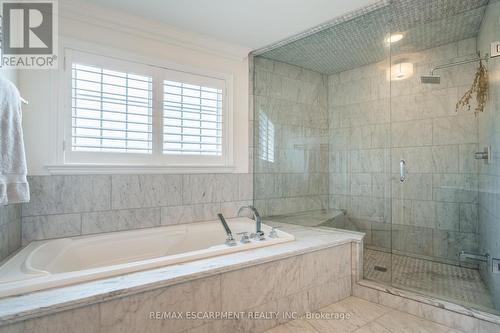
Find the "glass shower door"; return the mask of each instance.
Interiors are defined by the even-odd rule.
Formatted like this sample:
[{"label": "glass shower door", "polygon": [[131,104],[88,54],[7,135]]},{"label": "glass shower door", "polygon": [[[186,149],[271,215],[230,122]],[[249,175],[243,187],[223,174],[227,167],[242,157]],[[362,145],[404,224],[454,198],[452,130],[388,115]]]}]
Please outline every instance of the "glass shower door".
[{"label": "glass shower door", "polygon": [[401,34],[404,38],[391,46],[391,141],[390,148],[392,177],[391,188],[392,224],[392,255],[391,260],[393,271],[391,282],[393,286],[452,301],[460,304],[491,308],[493,303],[490,294],[479,272],[477,262],[461,260],[460,252],[475,254],[479,253],[478,232],[478,171],[480,161],[474,160],[474,152],[479,151],[478,118],[466,109],[456,109],[458,100],[472,84],[479,62],[467,60],[477,59],[476,38],[471,38],[427,49],[422,46],[426,38],[436,38],[439,31],[446,30],[446,22],[435,21],[427,24],[416,25],[409,30],[401,31],[393,27],[392,35]]}]

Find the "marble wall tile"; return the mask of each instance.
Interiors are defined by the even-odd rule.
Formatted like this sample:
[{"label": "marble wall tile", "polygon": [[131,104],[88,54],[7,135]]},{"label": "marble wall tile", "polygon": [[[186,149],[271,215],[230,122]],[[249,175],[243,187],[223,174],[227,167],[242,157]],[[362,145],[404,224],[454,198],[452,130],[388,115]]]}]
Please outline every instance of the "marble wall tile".
[{"label": "marble wall tile", "polygon": [[397,225],[393,224],[392,237],[392,241],[393,249],[404,252],[409,253],[431,256],[434,254],[433,249],[433,229],[409,226]]},{"label": "marble wall tile", "polygon": [[112,209],[119,209],[136,208],[169,206],[180,205],[182,202],[182,175],[112,175]]},{"label": "marble wall tile", "polygon": [[379,292],[375,289],[370,288],[354,283],[352,289],[353,287],[353,292],[352,296],[353,296],[375,303],[379,303]]},{"label": "marble wall tile", "polygon": [[363,173],[370,172],[381,173],[386,172],[386,164],[390,155],[389,149],[366,149],[364,150],[354,150],[350,152],[350,164],[351,172],[356,173]]},{"label": "marble wall tile", "polygon": [[419,121],[399,122],[394,122],[391,127],[391,143],[392,147],[422,146],[429,145],[433,145],[432,139],[432,135],[433,125],[432,120],[417,120]]},{"label": "marble wall tile", "polygon": [[392,199],[392,222],[395,224],[406,225],[410,225],[412,214],[412,201],[410,200]]},{"label": "marble wall tile", "polygon": [[177,332],[205,324],[209,321],[182,318],[178,320],[153,320],[149,319],[150,312],[161,312],[220,311],[220,275],[164,288],[106,302],[100,303],[100,326],[102,331],[110,333],[117,332]]},{"label": "marble wall tile", "polygon": [[393,173],[399,173],[400,163],[402,159],[406,161],[406,169],[408,173],[430,173],[434,171],[433,156],[433,147],[418,147],[396,148],[391,148],[391,164]]},{"label": "marble wall tile", "polygon": [[252,173],[247,173],[249,174],[239,174],[237,175],[238,185],[238,195],[237,200],[252,200],[253,198],[253,179],[254,177]]},{"label": "marble wall tile", "polygon": [[14,205],[10,205],[2,206],[0,208],[0,225],[8,224],[19,220],[21,216],[20,204],[12,204]]},{"label": "marble wall tile", "polygon": [[22,216],[28,216],[73,213],[93,211],[109,210],[111,207],[110,196],[111,198],[111,176],[88,175],[88,176],[35,176],[29,177],[31,201],[22,205]]},{"label": "marble wall tile", "polygon": [[161,224],[164,225],[180,224],[185,223],[213,220],[217,218],[217,214],[221,212],[221,203],[210,203],[208,204],[198,204],[181,206],[161,207]]},{"label": "marble wall tile", "polygon": [[19,220],[15,220],[9,224],[5,225],[6,229],[7,238],[7,248],[8,254],[14,253],[17,250],[22,246],[22,225],[20,217]]},{"label": "marble wall tile", "polygon": [[392,198],[402,199],[425,200],[429,200],[429,198],[432,198],[433,190],[433,178],[432,174],[407,174],[407,180],[403,183],[400,182],[400,178],[399,174],[393,176],[392,181]]},{"label": "marble wall tile", "polygon": [[387,223],[371,222],[371,244],[374,246],[387,249],[391,248],[391,223]]},{"label": "marble wall tile", "polygon": [[115,210],[102,212],[84,213],[82,215],[82,234],[88,234],[135,229],[140,228],[160,226],[161,212],[161,208],[143,208],[141,209],[135,209]]},{"label": "marble wall tile", "polygon": [[324,307],[339,301],[350,296],[351,294],[351,277],[352,276],[348,275],[329,282],[323,285],[313,287],[308,290],[309,305],[311,309],[320,309]]},{"label": "marble wall tile", "polygon": [[462,115],[450,117],[435,118],[433,121],[433,143],[438,145],[451,144],[456,144],[477,143],[477,120],[474,115],[470,114],[468,115]]},{"label": "marble wall tile", "polygon": [[4,259],[5,258],[9,255],[9,240],[10,236],[8,233],[8,224],[2,224],[4,225],[0,225],[0,258]]},{"label": "marble wall tile", "polygon": [[293,257],[287,259],[247,268],[222,275],[221,282],[224,287],[222,291],[222,311],[240,311],[273,301],[287,295],[293,294],[300,291],[300,257]]},{"label": "marble wall tile", "polygon": [[328,283],[329,281],[336,280],[341,277],[351,274],[351,244],[346,244],[334,248],[302,255],[300,264],[301,270],[300,276],[301,280],[301,289],[311,288],[315,285],[320,285]]},{"label": "marble wall tile", "polygon": [[500,325],[493,323],[481,320],[479,320],[478,327],[478,333],[495,333],[500,331]]},{"label": "marble wall tile", "polygon": [[[185,205],[190,204],[207,203],[211,203],[219,201],[220,194],[218,191],[226,184],[223,180],[223,178],[215,174],[194,174],[192,175],[183,175],[182,184],[183,191],[182,192],[182,203]],[[230,194],[224,194],[224,196],[232,196],[232,190]]]},{"label": "marble wall tile", "polygon": [[458,254],[462,251],[473,253],[477,253],[478,249],[478,238],[477,234],[469,233],[464,233],[449,231],[433,230],[432,245],[433,256],[450,259],[458,262]]},{"label": "marble wall tile", "polygon": [[478,171],[479,163],[482,162],[474,159],[474,153],[478,151],[478,144],[464,144],[459,146],[459,173],[475,173]]},{"label": "marble wall tile", "polygon": [[455,173],[459,172],[459,145],[449,145],[447,146],[432,146],[432,158],[433,164],[432,172],[439,173]]},{"label": "marble wall tile", "polygon": [[[457,203],[436,202],[435,206],[436,210],[436,227],[441,230],[458,231],[460,230],[460,211],[459,204]],[[466,221],[463,222],[466,223]]]},{"label": "marble wall tile", "polygon": [[0,206],[0,261],[2,260],[21,247],[21,205],[17,204],[12,205]]},{"label": "marble wall tile", "polygon": [[368,173],[353,173],[350,178],[350,194],[360,196],[368,196],[372,194],[372,175]]},{"label": "marble wall tile", "polygon": [[82,228],[82,218],[80,214],[64,214],[60,215],[48,215],[23,217],[22,222],[22,243],[25,244],[35,240],[39,240],[64,237],[76,236],[81,234]]},{"label": "marble wall tile", "polygon": [[[312,310],[310,303],[309,304],[308,292],[307,290],[301,291],[295,294],[288,295],[277,300],[277,311],[281,313],[290,312],[295,312],[299,315]],[[286,318],[281,317],[277,320],[279,324],[286,322]]]},{"label": "marble wall tile", "polygon": [[426,304],[422,304],[421,309],[422,313],[421,316],[426,319],[464,332],[478,332],[478,327],[479,323],[477,319],[472,317],[461,315],[445,309],[440,309],[436,307]]},{"label": "marble wall tile", "polygon": [[478,204],[473,204],[461,203],[459,210],[459,229],[461,232],[478,233]]},{"label": "marble wall tile", "polygon": [[239,200],[239,174],[216,174],[215,177],[216,182],[215,185],[215,201],[222,202],[226,202]]},{"label": "marble wall tile", "polygon": [[246,201],[226,202],[221,203],[221,205],[220,212],[227,218],[236,217],[239,209],[240,207],[245,206],[253,205],[253,200],[244,200]]},{"label": "marble wall tile", "polygon": [[478,183],[476,175],[472,174],[433,174],[433,178],[432,182],[433,188],[433,199],[437,201],[454,202],[459,202],[472,203],[477,202],[477,195]]},{"label": "marble wall tile", "polygon": [[340,195],[344,194],[345,195],[350,194],[350,192],[349,181],[351,176],[345,173],[333,173],[331,174],[330,175],[330,181],[329,179],[330,187],[330,193],[334,195]]},{"label": "marble wall tile", "polygon": [[[214,219],[221,208],[221,202],[228,201],[223,212],[228,213],[239,203],[246,203],[253,198],[253,176],[249,174],[213,174],[177,175],[161,174],[163,175],[61,176],[38,176],[30,177],[33,181],[33,187],[39,195],[35,195],[30,203],[23,205],[23,214],[26,226],[22,229],[24,242],[39,239],[74,236],[82,234],[133,229],[179,223],[197,222]],[[78,221],[80,214],[53,214],[54,211],[76,211],[82,214],[83,222]],[[77,189],[82,189],[81,198]],[[183,205],[183,198],[187,203]],[[67,188],[73,186],[78,188]]]},{"label": "marble wall tile", "polygon": [[5,333],[52,333],[61,332],[84,333],[91,333],[100,332],[99,322],[100,314],[98,305],[92,305],[83,307],[38,318],[28,320],[7,326],[0,327],[0,332]]},{"label": "marble wall tile", "polygon": [[436,212],[437,214],[436,203],[433,201],[425,201],[414,200],[412,203],[411,215],[410,224],[417,227],[436,228]]}]

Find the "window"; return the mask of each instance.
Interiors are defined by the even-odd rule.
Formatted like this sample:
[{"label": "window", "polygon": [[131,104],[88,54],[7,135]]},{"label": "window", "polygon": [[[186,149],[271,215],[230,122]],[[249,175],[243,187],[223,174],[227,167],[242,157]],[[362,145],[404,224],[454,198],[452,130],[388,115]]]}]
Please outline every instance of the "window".
[{"label": "window", "polygon": [[260,159],[269,162],[274,163],[274,147],[275,133],[274,124],[270,120],[268,116],[264,112],[260,111],[258,113],[258,121],[259,143],[259,155]]},{"label": "window", "polygon": [[68,96],[71,111],[66,122],[64,163],[129,164],[175,166],[187,165],[226,166],[231,163],[229,156],[231,142],[225,137],[230,131],[228,117],[226,79],[195,74],[131,62],[68,50],[66,62],[70,64],[68,78],[71,92]]},{"label": "window", "polygon": [[73,151],[116,152],[152,153],[152,78],[150,77],[109,70],[97,67],[83,65],[73,63],[72,68],[72,137],[71,146]]},{"label": "window", "polygon": [[166,154],[211,155],[220,156],[222,152],[222,90],[213,88],[172,81],[164,81],[163,117],[164,121],[164,129],[163,152]]}]

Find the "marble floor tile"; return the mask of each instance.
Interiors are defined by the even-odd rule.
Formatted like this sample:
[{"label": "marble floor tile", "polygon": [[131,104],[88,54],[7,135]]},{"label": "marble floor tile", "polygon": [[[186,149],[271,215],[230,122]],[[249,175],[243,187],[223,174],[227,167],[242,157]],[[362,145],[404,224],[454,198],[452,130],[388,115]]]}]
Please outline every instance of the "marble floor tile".
[{"label": "marble floor tile", "polygon": [[[405,256],[379,251],[369,249],[365,249],[363,262],[364,266],[364,278],[393,285],[393,286],[425,293],[431,296],[452,300],[464,305],[470,305],[487,309],[494,308],[490,293],[477,270]],[[385,272],[375,269],[376,266],[388,268]]]},{"label": "marble floor tile", "polygon": [[[292,321],[281,325],[267,331],[264,333],[345,333],[343,332],[352,333],[464,333],[442,325],[424,319],[377,304],[366,301],[356,297],[350,297],[314,312],[311,316]],[[319,319],[313,315],[324,313],[351,313],[350,319]]]},{"label": "marble floor tile", "polygon": [[371,322],[366,325],[362,327],[355,331],[353,332],[356,333],[393,333],[378,323],[376,322]]},{"label": "marble floor tile", "polygon": [[347,314],[351,315],[349,319],[312,319],[308,321],[314,328],[321,332],[352,332],[372,321],[382,316],[390,310],[389,308],[354,297],[350,297],[319,310],[318,313],[326,313]]},{"label": "marble floor tile", "polygon": [[318,333],[318,331],[311,326],[312,325],[305,320],[299,319],[298,319],[276,327],[270,330],[266,331],[266,333]]},{"label": "marble floor tile", "polygon": [[447,333],[451,328],[414,316],[409,314],[394,310],[377,319],[376,322],[391,332],[398,333]]}]

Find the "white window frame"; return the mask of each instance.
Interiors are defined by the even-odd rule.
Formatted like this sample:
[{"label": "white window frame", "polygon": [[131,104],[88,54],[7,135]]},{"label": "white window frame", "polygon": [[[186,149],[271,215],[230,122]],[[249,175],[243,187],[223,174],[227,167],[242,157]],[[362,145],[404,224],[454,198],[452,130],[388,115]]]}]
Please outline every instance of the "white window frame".
[{"label": "white window frame", "polygon": [[[112,52],[89,52],[70,47],[65,47],[64,52],[65,59],[60,84],[63,95],[61,103],[62,108],[59,134],[58,137],[63,140],[63,144],[59,145],[62,149],[58,156],[59,164],[47,166],[51,173],[63,174],[84,173],[164,173],[231,172],[234,168],[233,147],[234,143],[233,126],[233,80],[232,75],[223,73],[215,73],[173,64],[164,64],[159,61],[142,57],[124,56],[121,51],[118,55]],[[128,153],[72,151],[72,63],[75,63],[135,74],[151,76],[153,80],[153,133],[152,154]],[[223,96],[222,119],[222,152],[221,156],[199,155],[185,155],[163,154],[163,80],[175,81],[221,89]]]}]

